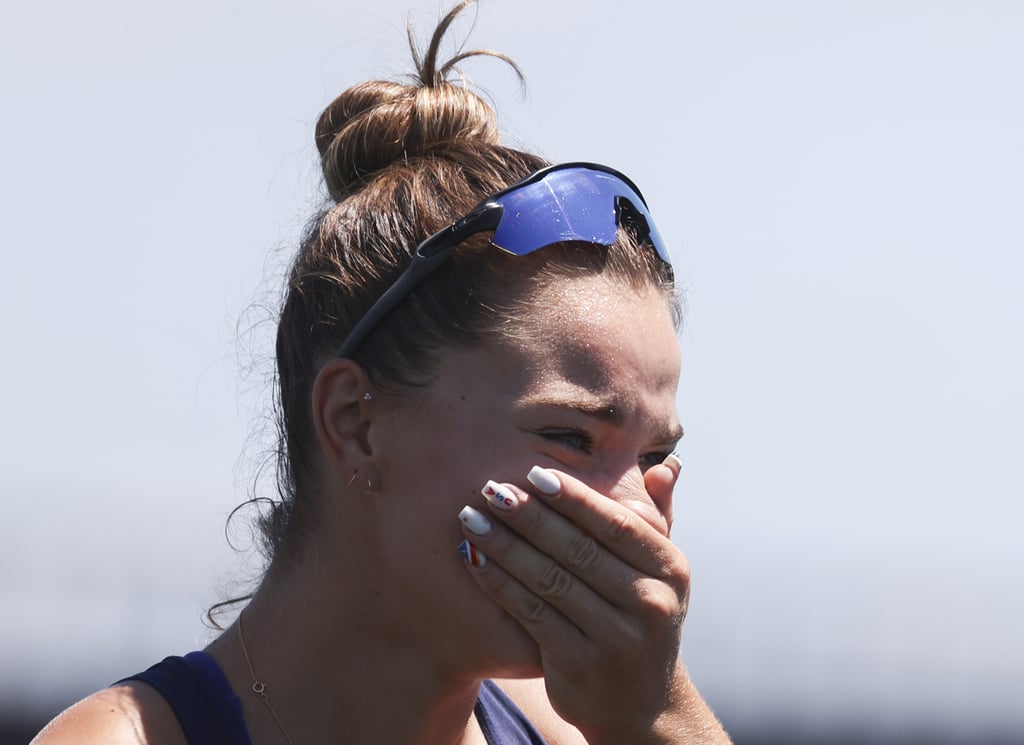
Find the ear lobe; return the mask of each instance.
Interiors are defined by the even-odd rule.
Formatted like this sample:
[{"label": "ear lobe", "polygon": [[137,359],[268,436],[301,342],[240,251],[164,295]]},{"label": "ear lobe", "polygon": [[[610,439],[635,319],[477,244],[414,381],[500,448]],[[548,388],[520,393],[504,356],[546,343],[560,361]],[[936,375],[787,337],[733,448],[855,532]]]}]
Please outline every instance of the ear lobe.
[{"label": "ear lobe", "polygon": [[364,395],[373,387],[363,368],[351,359],[336,359],[327,363],[319,372],[313,386],[312,395],[313,420],[324,456],[331,468],[340,474],[349,473],[363,464],[366,457],[373,454],[368,435],[370,425],[368,401]]}]

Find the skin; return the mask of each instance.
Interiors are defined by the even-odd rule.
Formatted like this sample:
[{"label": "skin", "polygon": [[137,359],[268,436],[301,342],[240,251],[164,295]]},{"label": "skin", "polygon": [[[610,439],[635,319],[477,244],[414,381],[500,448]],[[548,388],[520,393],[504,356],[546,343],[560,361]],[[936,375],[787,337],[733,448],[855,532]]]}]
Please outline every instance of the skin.
[{"label": "skin", "polygon": [[[319,451],[313,478],[317,520],[296,561],[273,566],[244,614],[245,648],[291,741],[478,745],[484,741],[472,711],[481,678],[507,679],[502,684],[553,744],[729,742],[678,662],[679,637],[688,599],[689,571],[685,556],[668,540],[676,466],[660,464],[682,434],[673,404],[679,375],[679,351],[668,307],[657,293],[615,286],[599,276],[565,280],[536,303],[537,312],[515,341],[444,350],[429,386],[393,395],[376,389],[360,367],[350,360],[334,360],[323,367],[312,392]],[[164,701],[144,685],[136,684],[96,693],[55,720],[34,742],[184,743],[184,739]],[[234,626],[208,648],[242,698],[244,715],[255,745],[285,741],[269,710],[248,689],[253,681]],[[514,510],[496,510],[479,493],[488,479],[509,485],[520,501]],[[487,535],[473,535],[456,518],[466,504],[490,517]],[[561,485],[556,495],[543,494],[525,477],[534,465],[549,469]],[[467,536],[489,559],[484,567],[469,566],[454,549]]]}]

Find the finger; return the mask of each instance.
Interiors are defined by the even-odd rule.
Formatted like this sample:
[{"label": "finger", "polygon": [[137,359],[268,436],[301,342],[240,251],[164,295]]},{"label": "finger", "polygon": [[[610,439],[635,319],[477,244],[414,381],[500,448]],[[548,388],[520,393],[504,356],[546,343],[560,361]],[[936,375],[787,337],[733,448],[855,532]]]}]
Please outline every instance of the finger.
[{"label": "finger", "polygon": [[641,575],[637,570],[607,550],[590,535],[528,493],[512,485],[500,485],[489,482],[484,491],[493,515],[514,531],[487,536],[488,552],[501,551],[500,563],[519,578],[532,576],[533,580],[523,580],[543,597],[548,597],[567,581],[560,572],[567,573],[616,605],[624,599],[620,597]]},{"label": "finger", "polygon": [[682,464],[678,456],[674,452],[666,457],[663,463],[649,468],[644,474],[644,482],[647,492],[666,520],[667,527],[670,532],[673,521],[673,491],[678,479]]},{"label": "finger", "polygon": [[601,618],[612,609],[640,615],[675,616],[688,591],[688,568],[680,551],[630,510],[602,497],[600,503],[607,502],[617,509],[620,517],[642,527],[652,540],[659,542],[658,551],[670,549],[676,561],[663,577],[649,567],[662,567],[648,555],[631,564],[605,546],[589,531],[573,523],[535,497],[514,486],[489,482],[483,492],[498,519],[515,532],[496,530],[481,537],[483,549],[532,591],[557,607],[591,636],[602,637],[608,630],[592,628],[595,618]]},{"label": "finger", "polygon": [[[685,558],[668,537],[631,509],[595,491],[582,482],[563,472],[535,467],[527,477],[545,505],[551,508],[577,530],[592,538],[611,554],[644,575],[661,579],[684,579],[689,576]],[[539,529],[535,522],[547,518],[536,510],[513,510],[502,519],[532,543],[564,557],[565,534],[556,537],[563,549],[556,545],[552,546],[544,530]],[[672,471],[667,465],[664,470]]]},{"label": "finger", "polygon": [[[462,552],[477,584],[535,639],[544,654],[571,661],[574,669],[588,669],[580,666],[580,659],[594,659],[595,650],[601,655],[636,662],[648,647],[658,650],[671,647],[673,657],[677,650],[679,630],[686,611],[686,582],[678,585],[642,575],[599,546],[608,555],[608,568],[614,562],[621,566],[628,581],[612,580],[613,572],[598,573],[595,584],[609,588],[603,595],[501,521],[489,518],[468,506],[460,514],[469,547]],[[565,520],[538,500],[501,484],[506,512],[496,513],[503,520],[533,509],[553,520]]]},{"label": "finger", "polygon": [[[460,514],[464,534],[474,547],[486,557],[485,566],[497,564],[533,595],[551,605],[581,628],[587,625],[586,620],[603,616],[619,604],[628,602],[628,590],[641,578],[638,572],[607,552],[556,513],[523,493],[514,510],[496,514],[512,516],[510,512],[545,515],[542,519],[549,522],[538,530],[545,535],[545,547],[536,546],[502,523],[490,520],[472,507],[466,506]],[[557,550],[560,534],[582,546],[586,540],[585,557],[589,564],[585,571],[575,566]],[[599,565],[603,571],[589,571]]]},{"label": "finger", "polygon": [[[634,649],[644,646],[656,633],[655,628],[676,629],[682,611],[676,598],[663,583],[658,583],[660,592],[656,593],[652,588],[637,601],[637,609],[625,610],[616,607],[547,556],[542,554],[501,524],[496,524],[486,536],[473,538],[469,550],[463,552],[472,577],[487,594],[534,638],[544,655],[551,655],[586,669],[590,663],[583,664],[584,660],[603,649],[606,654],[623,646]],[[486,555],[484,560],[474,562],[472,557]],[[637,612],[653,610],[655,614]]]},{"label": "finger", "polygon": [[[489,559],[479,573],[485,577],[495,565],[517,581],[519,590],[534,597],[514,594],[497,600],[513,617],[529,619],[543,611],[536,603],[543,602],[571,622],[577,630],[596,643],[612,647],[628,639],[638,641],[658,629],[676,629],[684,616],[688,584],[688,568],[680,551],[632,511],[588,489],[596,497],[595,504],[602,508],[612,507],[622,519],[633,521],[650,539],[667,545],[674,552],[676,563],[664,578],[630,565],[582,529],[532,495],[512,485],[489,482],[482,491],[491,509],[489,518],[468,506],[460,514],[465,534]],[[575,484],[562,488],[558,473],[532,471],[530,483],[539,483],[548,491],[558,490],[560,498],[571,498]]]},{"label": "finger", "polygon": [[477,586],[517,622],[537,643],[541,649],[555,649],[578,658],[594,647],[583,631],[559,609],[530,590],[510,572],[498,563],[497,552],[483,560],[474,562],[467,554],[479,556],[481,552],[475,546],[482,540],[475,536],[470,550],[463,554],[466,558],[465,565]]}]

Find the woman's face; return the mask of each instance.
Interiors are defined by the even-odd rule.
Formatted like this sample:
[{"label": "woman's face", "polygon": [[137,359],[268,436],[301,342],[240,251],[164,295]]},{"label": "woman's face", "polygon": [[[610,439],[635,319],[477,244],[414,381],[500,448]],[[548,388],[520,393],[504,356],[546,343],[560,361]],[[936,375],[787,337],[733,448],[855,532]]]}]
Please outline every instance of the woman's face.
[{"label": "woman's face", "polygon": [[535,303],[536,313],[513,340],[445,351],[427,388],[413,390],[375,417],[369,436],[380,478],[380,493],[373,495],[372,509],[378,510],[377,565],[411,615],[437,645],[455,641],[459,654],[485,659],[508,668],[507,674],[536,673],[537,651],[531,639],[478,589],[466,573],[456,547],[462,538],[457,515],[465,504],[486,512],[480,491],[487,479],[527,486],[525,475],[534,464],[569,472],[599,492],[626,505],[665,533],[671,521],[671,503],[655,504],[644,487],[643,471],[662,461],[682,434],[674,406],[679,374],[679,351],[671,315],[665,300],[653,288],[640,293],[597,276],[561,280]]}]

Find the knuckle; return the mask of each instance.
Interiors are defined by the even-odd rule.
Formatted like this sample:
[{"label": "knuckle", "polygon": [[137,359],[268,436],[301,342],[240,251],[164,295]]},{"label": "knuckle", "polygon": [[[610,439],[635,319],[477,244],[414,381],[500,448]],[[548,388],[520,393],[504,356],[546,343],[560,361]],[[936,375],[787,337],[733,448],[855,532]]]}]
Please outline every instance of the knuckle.
[{"label": "knuckle", "polygon": [[544,509],[534,509],[529,511],[529,515],[527,522],[529,529],[534,532],[539,532],[544,530],[548,522],[548,512]]},{"label": "knuckle", "polygon": [[646,630],[639,624],[622,622],[612,625],[612,643],[620,655],[624,655],[634,660],[638,650],[643,648],[649,640]]},{"label": "knuckle", "polygon": [[490,579],[489,583],[493,589],[500,591],[504,591],[511,587],[511,577],[505,572],[489,572]]},{"label": "knuckle", "polygon": [[480,580],[486,588],[498,598],[508,597],[514,588],[511,578],[505,571],[486,571],[479,574]]},{"label": "knuckle", "polygon": [[517,603],[518,616],[522,621],[533,624],[539,624],[546,620],[550,612],[548,604],[536,596],[530,595],[524,595]]},{"label": "knuckle", "polygon": [[622,510],[613,514],[605,529],[605,536],[608,541],[612,543],[618,543],[630,537],[635,531],[634,522],[635,516],[627,510]]},{"label": "knuckle", "polygon": [[538,584],[538,591],[544,598],[555,599],[565,597],[569,592],[573,584],[573,579],[571,574],[559,565],[551,564],[541,577]]},{"label": "knuckle", "polygon": [[679,595],[669,587],[660,582],[644,581],[637,588],[643,615],[653,620],[659,624],[667,622],[675,624],[685,612],[685,607]]},{"label": "knuckle", "polygon": [[566,547],[565,562],[568,566],[577,571],[592,571],[597,569],[601,562],[601,553],[595,540],[586,534],[578,533],[572,537]]},{"label": "knuckle", "polygon": [[670,584],[679,589],[684,590],[689,587],[691,579],[691,569],[688,561],[682,555],[673,560],[669,561],[666,567],[665,578]]},{"label": "knuckle", "polygon": [[665,548],[659,549],[655,555],[656,568],[653,574],[677,590],[684,591],[690,585],[691,570],[689,562],[685,554],[672,544]]}]

